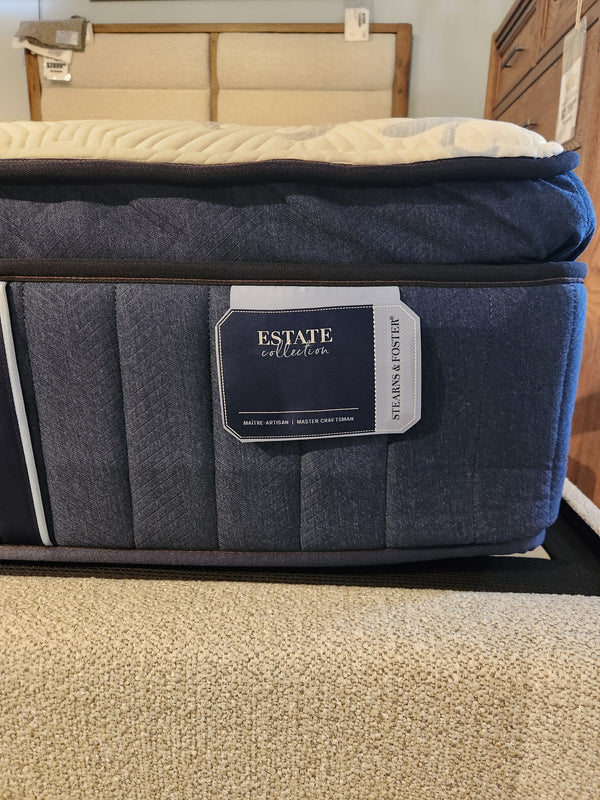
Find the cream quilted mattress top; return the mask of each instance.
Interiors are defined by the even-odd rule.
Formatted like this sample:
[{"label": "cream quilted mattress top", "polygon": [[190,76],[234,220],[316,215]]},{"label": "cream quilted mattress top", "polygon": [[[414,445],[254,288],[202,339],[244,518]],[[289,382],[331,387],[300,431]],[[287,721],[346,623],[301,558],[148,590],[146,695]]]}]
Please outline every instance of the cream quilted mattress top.
[{"label": "cream quilted mattress top", "polygon": [[259,127],[211,122],[115,121],[8,122],[0,124],[0,159],[84,159],[192,165],[242,164],[278,160],[306,161],[350,165],[383,165],[404,164],[470,157],[508,158],[513,157],[547,158],[562,152],[563,148],[555,142],[547,142],[540,135],[510,123],[471,119],[451,119],[443,118],[409,119],[394,118],[353,122],[317,127]]}]

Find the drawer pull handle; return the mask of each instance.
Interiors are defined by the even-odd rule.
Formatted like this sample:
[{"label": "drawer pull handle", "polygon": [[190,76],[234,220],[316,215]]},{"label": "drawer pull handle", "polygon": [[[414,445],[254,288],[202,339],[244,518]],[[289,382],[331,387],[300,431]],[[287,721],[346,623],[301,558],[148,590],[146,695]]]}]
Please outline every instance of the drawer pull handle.
[{"label": "drawer pull handle", "polygon": [[504,61],[501,64],[501,69],[508,68],[512,66],[511,62],[518,53],[523,52],[525,48],[518,45],[516,45],[511,51]]},{"label": "drawer pull handle", "polygon": [[536,128],[538,124],[536,121],[526,120],[526,121],[522,123],[521,127],[525,129],[532,129]]}]

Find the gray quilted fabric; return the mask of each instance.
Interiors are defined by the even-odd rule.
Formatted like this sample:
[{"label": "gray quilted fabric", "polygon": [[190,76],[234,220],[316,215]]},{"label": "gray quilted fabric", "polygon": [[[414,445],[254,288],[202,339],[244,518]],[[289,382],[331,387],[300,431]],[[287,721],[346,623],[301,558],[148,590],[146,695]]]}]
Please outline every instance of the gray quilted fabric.
[{"label": "gray quilted fabric", "polygon": [[214,478],[209,344],[206,326],[209,288],[190,286],[165,286],[132,284],[116,288],[117,317],[132,499],[135,546],[141,548],[212,549],[217,547]]},{"label": "gray quilted fabric", "polygon": [[595,228],[589,199],[576,175],[570,172],[543,180],[444,180],[423,185],[359,186],[349,187],[302,182],[240,182],[234,185],[177,186],[117,181],[42,181],[26,184],[3,182],[0,186],[0,252],[4,258],[38,257],[57,258],[128,258],[201,262],[361,263],[490,264],[573,260],[587,245]]},{"label": "gray quilted fabric", "polygon": [[585,300],[585,288],[578,284],[494,288],[402,287],[402,299],[422,318],[423,410],[421,422],[402,435],[357,437],[301,442],[239,442],[223,428],[216,376],[213,327],[229,307],[229,287],[28,283],[15,285],[22,294],[24,323],[56,540],[60,545],[246,551],[312,551],[442,547],[501,542],[537,535],[555,520],[565,468]]},{"label": "gray quilted fabric", "polygon": [[[223,429],[217,383],[213,382],[213,425],[215,449],[215,475],[219,539],[220,548],[228,550],[300,550],[300,450],[297,442],[274,442],[258,443],[240,442]],[[210,318],[211,348],[214,375],[216,373],[216,360],[214,344],[215,325],[229,307],[229,287],[211,289]]]},{"label": "gray quilted fabric", "polygon": [[563,481],[565,467],[558,464],[567,456],[557,448],[562,417],[570,418],[570,401],[566,394],[565,368],[581,316],[579,304],[586,303],[582,285],[497,288],[496,289],[406,288],[402,291],[403,300],[428,323],[422,327],[423,403],[421,422],[402,436],[391,437],[388,455],[387,484],[387,547],[427,547],[442,541],[444,545],[469,544],[485,539],[491,542],[507,541],[516,530],[542,531],[554,521],[558,510],[554,505],[560,498],[560,487],[551,488],[558,474]]},{"label": "gray quilted fabric", "polygon": [[301,463],[301,534],[302,550],[324,550],[335,549],[342,540],[346,549],[373,549],[385,547],[385,509],[387,436],[369,436],[336,439],[316,442],[304,442]]},{"label": "gray quilted fabric", "polygon": [[131,504],[115,313],[115,288],[109,285],[65,285],[32,283],[24,285],[24,309],[30,357],[41,428],[41,436],[49,487],[56,542],[65,546],[132,547],[133,543]]}]

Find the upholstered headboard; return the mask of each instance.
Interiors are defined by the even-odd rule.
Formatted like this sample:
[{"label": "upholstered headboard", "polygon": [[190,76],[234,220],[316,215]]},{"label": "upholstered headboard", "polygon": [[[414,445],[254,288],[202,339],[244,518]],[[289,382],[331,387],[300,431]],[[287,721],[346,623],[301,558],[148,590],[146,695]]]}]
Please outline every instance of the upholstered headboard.
[{"label": "upholstered headboard", "polygon": [[407,108],[412,28],[407,24],[372,24],[369,42],[345,42],[342,24],[217,24],[125,24],[94,26],[94,43],[73,56],[70,83],[43,79],[40,57],[27,52],[27,65],[31,118],[37,120],[82,119],[156,119],[205,120],[267,125],[322,124],[348,121],[353,119],[406,116]]}]

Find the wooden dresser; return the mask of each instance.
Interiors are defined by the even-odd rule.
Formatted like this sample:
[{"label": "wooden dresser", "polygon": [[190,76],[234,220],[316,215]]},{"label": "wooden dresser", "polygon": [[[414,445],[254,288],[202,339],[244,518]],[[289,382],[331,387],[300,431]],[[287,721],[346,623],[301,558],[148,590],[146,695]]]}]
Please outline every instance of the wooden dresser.
[{"label": "wooden dresser", "polygon": [[[517,0],[492,39],[485,116],[489,118],[513,122],[536,131],[549,140],[555,139],[561,78],[562,49],[564,36],[575,24],[577,0]],[[600,504],[600,231],[580,259],[588,264],[589,271],[586,283],[588,294],[588,311],[584,351],[571,438],[568,476],[595,504]],[[587,187],[600,219],[600,0],[584,0],[583,11],[587,20],[587,32],[579,110],[574,138],[565,144],[565,148],[577,150],[582,158],[577,172]]]}]

